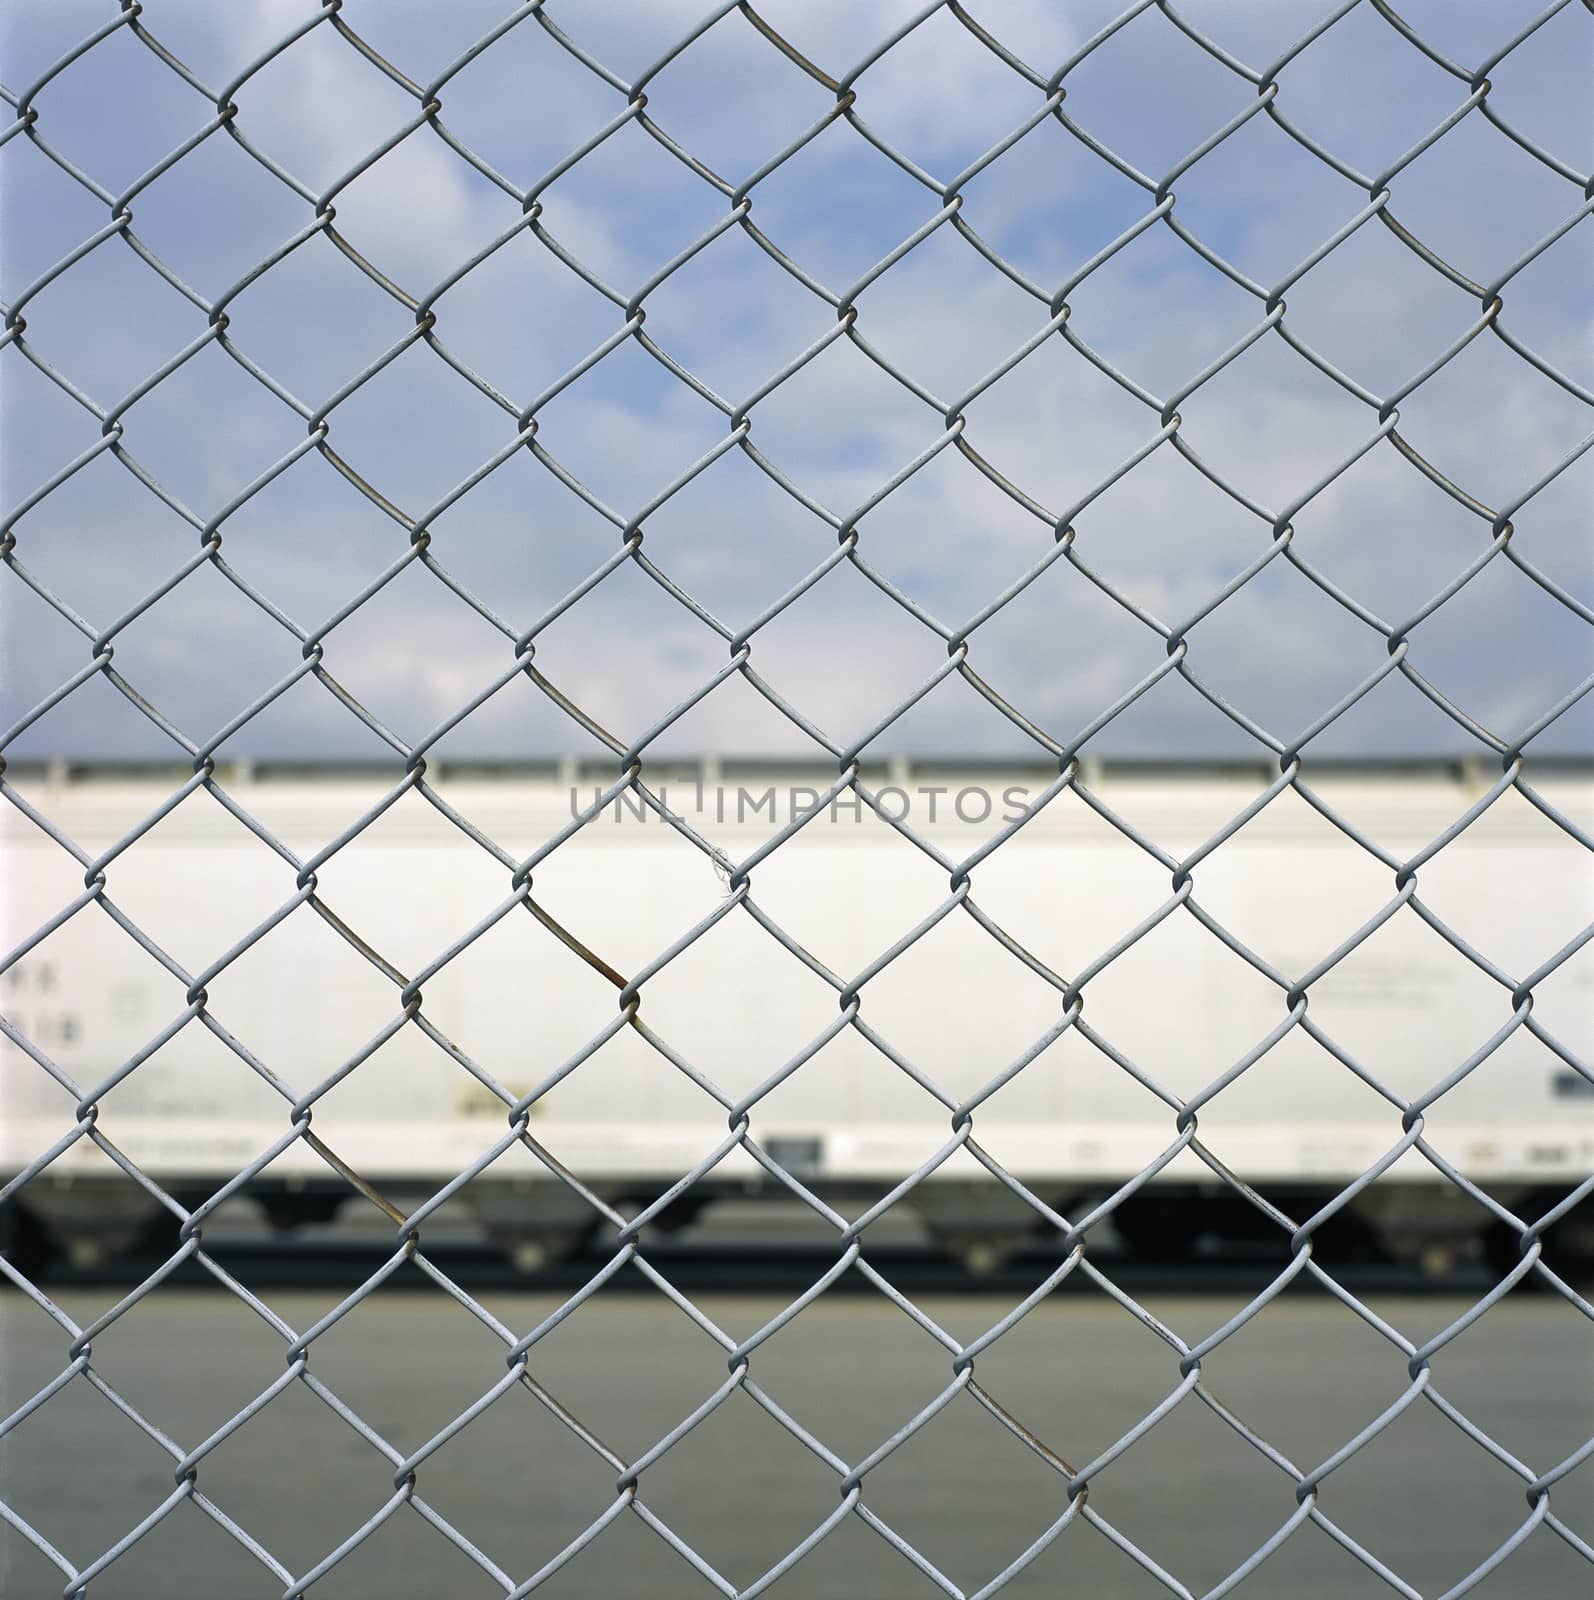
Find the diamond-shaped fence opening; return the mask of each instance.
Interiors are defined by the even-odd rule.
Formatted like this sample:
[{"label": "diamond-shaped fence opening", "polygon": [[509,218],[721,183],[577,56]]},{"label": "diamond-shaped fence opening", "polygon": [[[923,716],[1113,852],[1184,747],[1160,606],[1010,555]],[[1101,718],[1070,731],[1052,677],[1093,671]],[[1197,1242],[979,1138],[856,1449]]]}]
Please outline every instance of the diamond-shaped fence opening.
[{"label": "diamond-shaped fence opening", "polygon": [[1594,1256],[1594,781],[1589,738],[1593,3],[1077,5],[535,0],[420,11],[363,0],[107,0],[6,15],[0,266],[0,1226],[0,1587],[13,1594],[765,1594],[1225,1593],[1580,1594],[1594,1574],[1588,1275]]}]

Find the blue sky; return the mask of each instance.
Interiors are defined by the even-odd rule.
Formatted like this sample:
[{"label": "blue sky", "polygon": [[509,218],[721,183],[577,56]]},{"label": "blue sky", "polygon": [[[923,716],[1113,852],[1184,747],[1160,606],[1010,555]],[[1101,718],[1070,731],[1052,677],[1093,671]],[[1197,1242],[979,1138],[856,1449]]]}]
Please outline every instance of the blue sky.
[{"label": "blue sky", "polygon": [[[1242,711],[1284,739],[1308,725],[1386,658],[1384,640],[1278,561],[1189,631],[1190,665]],[[1055,739],[1067,740],[1166,657],[1161,639],[1061,561],[971,636],[969,664]],[[1169,622],[1190,614],[1267,546],[1268,531],[1164,445],[1076,517],[1076,551],[1129,598]],[[1362,604],[1390,620],[1411,613],[1481,552],[1489,531],[1383,442],[1295,518],[1297,549]],[[1512,502],[1588,436],[1594,411],[1485,333],[1400,404],[1400,433],[1464,490],[1492,507]],[[946,660],[941,639],[844,563],[754,637],[753,665],[838,742],[860,735]],[[1183,439],[1257,503],[1283,507],[1377,428],[1377,417],[1268,333],[1180,406]],[[1046,554],[1053,533],[948,448],[859,523],[859,553],[920,607],[956,626]],[[1594,659],[1590,626],[1498,560],[1412,633],[1411,661],[1470,715],[1508,739],[1577,685]],[[748,623],[835,550],[835,533],[733,449],[645,521],[646,553],[732,629]],[[844,516],[943,432],[939,415],[842,338],[754,407],[751,441],[807,494]],[[1157,433],[1158,417],[1054,336],[966,408],[968,442],[1051,512],[1072,504]],[[725,642],[628,563],[539,636],[537,664],[562,692],[627,741],[724,665]],[[1476,320],[1479,302],[1423,265],[1375,218],[1287,292],[1287,326],[1377,395],[1401,385]],[[523,449],[434,521],[431,554],[516,627],[526,627],[616,551],[616,528]],[[1047,311],[945,224],[857,297],[857,331],[937,397],[958,396],[1045,324]],[[403,739],[417,741],[508,668],[513,646],[414,564],[325,638],[325,666]],[[1260,305],[1157,223],[1069,294],[1072,330],[1148,390],[1172,393],[1262,318]],[[223,523],[223,555],[282,612],[312,629],[403,554],[408,536],[312,449]],[[625,518],[727,435],[723,415],[628,340],[540,410],[538,443]],[[836,313],[733,227],[646,298],[647,335],[733,404],[835,325]],[[615,334],[625,315],[524,229],[435,301],[437,337],[520,406]],[[194,740],[206,740],[301,659],[296,640],[205,566],[118,635],[116,666]],[[197,534],[107,452],[16,522],[17,558],[97,627],[120,615],[194,556]],[[418,342],[330,414],[328,444],[409,516],[417,516],[514,438],[514,422]],[[1175,182],[1176,216],[1213,249],[1269,286],[1367,204],[1367,195],[1257,116]],[[542,192],[541,226],[601,279],[628,295],[728,211],[726,197],[629,123]],[[1390,212],[1474,280],[1486,283],[1581,204],[1579,192],[1473,113],[1392,180]],[[1279,73],[1278,106],[1360,171],[1381,172],[1469,93],[1363,2]],[[1021,272],[1056,286],[1154,204],[1144,191],[1049,118],[963,187],[962,217]],[[212,343],[125,412],[124,447],[204,519],[307,437],[305,421]],[[229,302],[229,338],[313,410],[414,326],[414,319],[318,234]],[[839,292],[934,215],[940,202],[841,120],[753,190],[751,220],[812,277]],[[1066,113],[1131,164],[1156,178],[1257,96],[1152,7],[1067,75]],[[1045,96],[942,11],[856,79],[858,115],[943,183],[1038,110]],[[336,197],[338,229],[404,291],[421,298],[518,219],[521,207],[423,125]],[[833,99],[733,10],[647,84],[649,116],[735,185],[832,108]],[[623,111],[626,98],[526,18],[441,89],[443,125],[523,190]],[[111,405],[205,331],[206,318],[114,236],[31,299],[25,312],[31,348],[102,405]],[[239,130],[317,193],[416,115],[416,104],[323,22],[237,91]],[[313,208],[219,131],[135,197],[133,231],[205,298],[213,299],[310,220]],[[37,132],[114,194],[206,123],[211,107],[123,27],[39,92]],[[1491,72],[1490,106],[1576,171],[1594,169],[1594,16],[1572,4]],[[21,137],[0,148],[0,294],[9,300],[107,221],[108,211]],[[1585,219],[1506,288],[1501,323],[1586,389],[1594,386],[1594,220]],[[99,437],[99,424],[12,349],[0,350],[0,500],[12,507]],[[213,87],[315,14],[304,0],[230,6],[146,0],[142,25]],[[341,18],[410,77],[425,84],[505,15],[504,3],[345,0]],[[0,724],[7,725],[88,661],[84,637],[0,570]],[[1587,607],[1594,598],[1590,451],[1514,517],[1516,548]],[[547,15],[615,75],[629,82],[703,15],[699,4],[552,0]],[[14,754],[177,755],[176,747],[97,678],[22,735]],[[600,754],[598,743],[522,677],[446,736],[443,754]],[[310,677],[232,737],[221,754],[375,756],[382,746]],[[1098,736],[1103,751],[1259,751],[1184,684],[1168,678]],[[1405,682],[1393,677],[1311,746],[1326,751],[1461,751],[1466,737]],[[880,737],[880,750],[1040,753],[955,676]],[[747,685],[732,677],[659,741],[661,751],[818,752]],[[770,0],[759,12],[823,70],[840,77],[916,7]],[[1318,0],[1185,0],[1179,12],[1244,62],[1262,66],[1329,12]],[[1118,8],[989,0],[969,11],[1014,54],[1049,75]],[[0,77],[14,96],[116,8],[75,0],[7,9]],[[1475,65],[1531,19],[1538,5],[1422,0],[1401,12],[1441,53]],[[1587,750],[1594,718],[1585,701],[1534,748]]]}]

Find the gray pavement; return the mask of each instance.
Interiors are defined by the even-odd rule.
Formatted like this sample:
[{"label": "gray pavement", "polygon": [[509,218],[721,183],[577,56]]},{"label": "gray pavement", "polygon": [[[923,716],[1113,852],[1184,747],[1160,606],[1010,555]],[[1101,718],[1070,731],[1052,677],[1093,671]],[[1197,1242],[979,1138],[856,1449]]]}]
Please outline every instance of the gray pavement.
[{"label": "gray pavement", "polygon": [[[1322,1508],[1424,1596],[1443,1594],[1528,1516],[1521,1482],[1421,1399],[1327,1480]],[[1094,1483],[1090,1504],[1197,1595],[1212,1587],[1291,1515],[1293,1483],[1194,1399],[1187,1399]],[[965,1394],[867,1478],[866,1503],[969,1593],[988,1582],[1064,1510],[1061,1480]],[[614,1473],[527,1391],[514,1388],[420,1468],[419,1493],[518,1580],[534,1572],[614,1500]],[[644,1501],[737,1585],[750,1583],[836,1507],[836,1477],[740,1393],[643,1475]],[[1211,1389],[1302,1467],[1324,1460],[1404,1390],[1405,1359],[1343,1307],[1319,1295],[1290,1296],[1272,1305],[1205,1362]],[[293,1385],[203,1462],[199,1486],[298,1575],[313,1566],[392,1495],[392,1469],[358,1433],[301,1385]],[[1123,1310],[1096,1296],[1073,1295],[1045,1304],[977,1360],[981,1383],[1056,1451],[1078,1466],[1098,1454],[1179,1382],[1173,1354]],[[896,1309],[870,1295],[823,1298],[757,1351],[752,1372],[767,1391],[848,1462],[859,1460],[951,1378],[947,1355]],[[637,1457],[724,1381],[725,1357],[687,1318],[653,1293],[600,1294],[538,1345],[533,1373],[584,1424],[628,1460]],[[400,1450],[413,1450],[503,1376],[502,1345],[467,1312],[438,1293],[399,1290],[375,1295],[314,1343],[313,1371]],[[81,1378],[0,1441],[0,1487],[6,1500],[81,1565],[140,1521],[173,1490],[170,1461]],[[229,1295],[187,1288],[155,1292],[95,1341],[94,1363],[123,1397],[186,1448],[202,1440],[282,1372],[281,1339]],[[1552,1297],[1512,1297],[1435,1359],[1436,1387],[1534,1470],[1547,1470],[1594,1434],[1594,1338],[1586,1321]],[[92,1600],[278,1596],[282,1587],[191,1506],[182,1505],[92,1585]],[[408,1507],[311,1591],[318,1600],[427,1600],[503,1593]],[[628,1512],[539,1592],[552,1597],[699,1597],[715,1590]],[[775,1597],[912,1600],[941,1591],[855,1517],[770,1590]],[[1003,1592],[1015,1596],[1154,1596],[1168,1592],[1092,1527],[1076,1523]],[[1396,1593],[1307,1524],[1241,1587],[1241,1594],[1323,1600]],[[0,1411],[8,1412],[63,1368],[65,1337],[20,1295],[0,1295]],[[1589,1566],[1543,1527],[1472,1593],[1571,1600],[1589,1594]],[[0,1595],[17,1600],[60,1594],[63,1578],[14,1532],[0,1524]],[[1246,1294],[1147,1294],[1149,1307],[1191,1341],[1223,1323]],[[1464,1297],[1384,1295],[1374,1308],[1414,1340],[1436,1333],[1466,1307]],[[959,1339],[980,1333],[1020,1296],[925,1295],[925,1309]],[[700,1294],[706,1313],[737,1338],[765,1323],[791,1296]],[[266,1290],[274,1310],[301,1330],[339,1301],[349,1286]],[[1554,1490],[1555,1510],[1594,1543],[1594,1460]],[[485,1288],[479,1297],[513,1329],[528,1330],[558,1302],[551,1296]],[[118,1285],[61,1290],[63,1308],[84,1323],[126,1293]]]}]

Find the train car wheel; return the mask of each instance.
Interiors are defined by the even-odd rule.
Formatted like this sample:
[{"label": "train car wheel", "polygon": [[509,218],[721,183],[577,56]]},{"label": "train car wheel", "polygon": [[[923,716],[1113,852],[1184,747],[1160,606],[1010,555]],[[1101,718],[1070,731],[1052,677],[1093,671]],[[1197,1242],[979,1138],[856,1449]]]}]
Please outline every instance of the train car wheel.
[{"label": "train car wheel", "polygon": [[990,1231],[932,1224],[927,1229],[934,1247],[974,1277],[988,1277],[998,1272],[1022,1250],[1026,1242],[1026,1233],[1016,1230]]}]

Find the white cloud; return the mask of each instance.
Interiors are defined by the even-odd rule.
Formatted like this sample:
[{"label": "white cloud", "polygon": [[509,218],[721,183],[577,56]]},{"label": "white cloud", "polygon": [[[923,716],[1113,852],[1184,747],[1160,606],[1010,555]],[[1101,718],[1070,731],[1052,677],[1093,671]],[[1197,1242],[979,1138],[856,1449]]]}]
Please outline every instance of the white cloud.
[{"label": "white cloud", "polygon": [[[1268,529],[1200,479],[1166,447],[1078,515],[1079,553],[1168,623],[1188,614],[1266,544]],[[1055,512],[1083,495],[1157,431],[1157,417],[1054,338],[968,407],[968,441]],[[1186,438],[1251,497],[1282,507],[1377,425],[1372,412],[1302,365],[1272,334],[1181,407]],[[958,623],[1043,555],[1052,536],[951,450],[864,519],[860,550],[936,616]],[[972,664],[1055,735],[1065,738],[1162,658],[1157,638],[1061,564],[974,636]],[[1297,518],[1301,551],[1391,620],[1460,571],[1488,534],[1384,444]],[[1518,494],[1574,444],[1588,411],[1485,334],[1402,405],[1402,431],[1470,492],[1493,499]],[[1193,633],[1191,663],[1282,736],[1294,733],[1378,661],[1383,643],[1306,585],[1268,575]],[[754,409],[754,443],[842,515],[938,436],[937,416],[841,342]],[[729,457],[650,522],[649,556],[735,626],[750,618],[835,548],[826,525]],[[945,227],[859,297],[859,331],[945,397],[992,369],[1048,315]],[[715,410],[629,344],[547,406],[540,442],[627,517],[726,432]],[[1376,219],[1288,294],[1290,326],[1382,393],[1458,334],[1477,307],[1417,263]],[[616,531],[522,455],[439,519],[433,552],[523,627],[615,549]],[[773,623],[754,651],[797,705],[845,737],[944,658],[944,646],[846,569]],[[1168,393],[1261,313],[1159,226],[1075,291],[1073,331],[1141,381]],[[621,314],[523,234],[438,303],[438,336],[521,404],[621,323]],[[735,229],[653,295],[647,332],[737,398],[835,321]],[[513,424],[418,346],[332,416],[331,444],[413,516],[510,438]],[[641,577],[601,588],[548,635],[563,690],[635,732],[724,661],[723,642]],[[405,548],[405,537],[314,456],[234,519],[251,580],[312,626]],[[1512,576],[1470,588],[1416,636],[1453,695],[1504,734],[1527,722],[1575,681],[1584,628]],[[516,207],[424,128],[350,187],[338,210],[351,240],[415,294],[514,221]],[[1258,120],[1178,182],[1181,217],[1248,271],[1296,260],[1366,202]],[[933,214],[936,202],[842,125],[755,194],[754,221],[836,288]],[[319,238],[238,300],[238,345],[315,404],[409,326],[407,315]],[[1473,271],[1497,270],[1577,195],[1475,117],[1395,179],[1391,210]],[[964,215],[996,247],[1053,283],[1151,201],[1049,124],[970,184]],[[561,242],[627,293],[725,203],[630,127],[548,192],[546,220]],[[824,109],[826,98],[734,13],[658,77],[649,114],[738,178]],[[410,739],[441,720],[508,664],[503,642],[420,571],[330,640]],[[943,177],[1040,98],[943,16],[862,76],[858,108]],[[410,114],[406,99],[323,25],[240,95],[241,123],[309,181],[326,181]],[[194,480],[195,507],[206,515],[298,436],[303,425],[236,368],[206,387],[211,351],[127,416],[128,448]],[[191,707],[201,737],[293,660],[292,641],[242,602],[217,610],[168,603],[130,628],[122,650],[151,699]],[[483,62],[445,91],[445,115],[516,182],[529,182],[624,103],[537,32],[516,31],[535,95],[519,102]],[[126,533],[172,521],[126,473],[98,470],[18,524],[18,549],[94,615],[167,569]],[[1071,111],[1131,102],[1149,148],[1211,124],[1227,77],[1156,15],[1081,69]],[[203,326],[199,312],[119,317],[92,296],[68,299],[38,302],[36,343],[69,374],[105,365],[149,372]],[[1403,94],[1430,70],[1401,41],[1377,54],[1349,98],[1291,67],[1280,91],[1320,137],[1406,138]],[[1576,372],[1594,222],[1584,223],[1506,294],[1505,324]],[[6,498],[14,501],[93,438],[92,420],[52,401],[5,418]],[[1584,595],[1589,456],[1516,523],[1557,578]],[[0,598],[13,622],[6,717],[48,690],[71,638],[6,575]],[[950,684],[881,741],[980,749],[1020,739],[965,686]],[[25,749],[107,751],[160,739],[110,696],[72,700],[29,736]],[[201,7],[149,5],[145,21],[217,62],[292,25],[302,6],[249,7],[245,41]],[[760,749],[798,736],[732,683],[683,723],[680,738]],[[583,744],[557,712],[527,719],[518,683],[453,736],[463,749]],[[237,743],[338,751],[353,723],[312,684]],[[65,183],[15,140],[0,159],[17,223],[5,240],[6,281],[28,256],[26,219],[57,214]],[[859,8],[771,5],[769,18],[830,71],[867,50]],[[174,250],[204,248],[205,213],[229,169],[194,162],[150,191]],[[396,5],[372,27],[407,72],[434,70],[464,43],[420,10]],[[1409,691],[1345,729],[1382,746],[1463,742]],[[1197,746],[1217,726],[1162,689],[1105,738]],[[980,18],[1039,67],[1067,50],[1054,7],[990,6]],[[1188,12],[1256,62],[1281,9],[1305,27],[1316,8],[1247,5]],[[1571,41],[1499,72],[1519,103],[1570,96]],[[591,49],[615,45],[627,8],[553,11]],[[41,383],[12,350],[0,355],[7,396],[39,392]],[[698,13],[684,1],[647,12],[665,42]],[[1516,654],[1463,649],[1451,614]],[[81,142],[110,125],[63,99]],[[623,74],[665,47],[637,33]],[[148,271],[113,239],[117,273]]]}]

